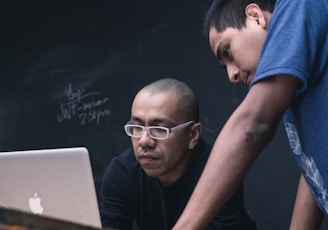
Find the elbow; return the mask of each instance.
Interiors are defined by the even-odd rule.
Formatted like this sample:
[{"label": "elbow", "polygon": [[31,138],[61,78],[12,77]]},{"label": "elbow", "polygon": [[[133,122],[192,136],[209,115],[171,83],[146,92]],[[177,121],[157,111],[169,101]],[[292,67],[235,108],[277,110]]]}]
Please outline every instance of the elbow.
[{"label": "elbow", "polygon": [[244,139],[246,143],[251,144],[265,144],[269,142],[272,138],[275,132],[276,128],[271,125],[265,123],[255,122],[256,123],[251,123],[247,124],[245,129],[244,132]]}]

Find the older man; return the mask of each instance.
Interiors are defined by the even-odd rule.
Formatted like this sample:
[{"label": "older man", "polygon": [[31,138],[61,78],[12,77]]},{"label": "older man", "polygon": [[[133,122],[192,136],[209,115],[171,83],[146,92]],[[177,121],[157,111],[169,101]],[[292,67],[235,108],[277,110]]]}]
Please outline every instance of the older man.
[{"label": "older man", "polygon": [[[124,127],[127,135],[131,137],[132,147],[127,150],[112,160],[105,173],[101,193],[101,204],[100,208],[103,226],[121,229],[131,229],[132,223],[134,219],[141,230],[149,230],[171,229],[182,212],[200,176],[208,157],[211,147],[200,138],[202,127],[199,121],[199,106],[197,97],[187,84],[176,79],[166,78],[149,84],[139,91],[133,101],[131,112],[131,118]],[[236,229],[244,230],[257,228],[250,219],[244,208],[242,186],[238,190],[212,220],[207,229]]]}]

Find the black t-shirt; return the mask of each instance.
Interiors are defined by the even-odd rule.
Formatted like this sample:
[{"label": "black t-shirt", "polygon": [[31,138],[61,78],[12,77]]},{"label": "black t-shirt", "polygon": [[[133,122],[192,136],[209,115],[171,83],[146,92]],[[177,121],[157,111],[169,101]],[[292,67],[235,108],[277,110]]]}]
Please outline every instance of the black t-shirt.
[{"label": "black t-shirt", "polygon": [[[100,210],[103,227],[117,228],[123,230],[127,229],[131,230],[134,218],[141,230],[167,230],[172,228],[180,216],[191,195],[205,165],[209,155],[211,147],[201,139],[193,152],[188,166],[182,177],[175,183],[167,187],[162,187],[157,178],[152,178],[146,175],[135,158],[133,151],[131,147],[112,160],[105,172],[101,190],[101,195]],[[231,230],[247,230],[256,229],[254,224],[250,219],[245,211],[243,197],[242,184],[237,191],[215,217],[206,229]]]}]

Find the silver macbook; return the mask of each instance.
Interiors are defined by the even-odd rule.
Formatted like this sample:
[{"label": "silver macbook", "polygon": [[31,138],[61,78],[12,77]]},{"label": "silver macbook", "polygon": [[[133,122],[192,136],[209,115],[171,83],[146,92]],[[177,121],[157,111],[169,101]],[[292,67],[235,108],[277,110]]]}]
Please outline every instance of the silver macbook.
[{"label": "silver macbook", "polygon": [[36,150],[5,152],[0,152],[0,205],[7,208],[29,212],[84,225],[100,228],[101,224],[96,194],[90,161],[89,154],[86,148],[82,147],[76,147],[74,148],[67,148],[40,150]]}]

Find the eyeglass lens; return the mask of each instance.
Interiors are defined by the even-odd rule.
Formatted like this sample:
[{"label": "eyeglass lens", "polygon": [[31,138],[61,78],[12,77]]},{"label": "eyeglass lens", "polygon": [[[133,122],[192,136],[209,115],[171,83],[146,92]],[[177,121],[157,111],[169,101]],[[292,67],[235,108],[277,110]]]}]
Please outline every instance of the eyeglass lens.
[{"label": "eyeglass lens", "polygon": [[168,129],[164,127],[146,127],[140,126],[128,125],[127,128],[127,133],[135,137],[141,137],[145,129],[146,130],[147,130],[150,136],[154,138],[166,138],[168,135]]}]

